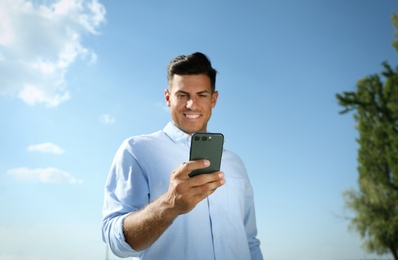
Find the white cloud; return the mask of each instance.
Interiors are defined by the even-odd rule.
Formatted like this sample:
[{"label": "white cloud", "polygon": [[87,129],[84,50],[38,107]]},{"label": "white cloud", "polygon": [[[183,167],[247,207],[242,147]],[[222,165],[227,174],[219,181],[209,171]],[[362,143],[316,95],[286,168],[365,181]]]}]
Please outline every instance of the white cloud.
[{"label": "white cloud", "polygon": [[109,114],[104,114],[100,116],[99,119],[101,123],[107,125],[111,125],[115,123],[116,122],[116,118],[114,117]]},{"label": "white cloud", "polygon": [[82,45],[81,40],[82,35],[93,34],[98,34],[97,28],[105,21],[105,8],[96,0],[59,0],[49,4],[37,4],[30,0],[0,0],[0,70],[2,75],[0,79],[0,95],[12,95],[21,99],[29,105],[42,104],[49,106],[57,106],[71,98],[71,94],[67,88],[65,78],[69,68],[77,58],[88,58],[91,63],[96,61],[95,53]]},{"label": "white cloud", "polygon": [[12,169],[6,173],[13,176],[19,180],[22,181],[40,182],[45,183],[62,183],[77,184],[81,184],[83,181],[75,178],[69,173],[56,168],[51,167],[45,168],[39,168],[33,169],[25,167],[18,168]]},{"label": "white cloud", "polygon": [[63,154],[64,152],[64,150],[60,147],[57,145],[50,142],[46,142],[48,143],[43,143],[34,145],[30,145],[28,148],[28,151],[35,151],[45,153],[59,154]]}]

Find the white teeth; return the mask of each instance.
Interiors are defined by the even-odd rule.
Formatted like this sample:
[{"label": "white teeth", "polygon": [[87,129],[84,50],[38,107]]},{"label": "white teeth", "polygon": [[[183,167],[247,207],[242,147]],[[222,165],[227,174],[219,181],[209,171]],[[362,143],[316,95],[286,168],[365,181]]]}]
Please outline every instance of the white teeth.
[{"label": "white teeth", "polygon": [[193,119],[197,118],[200,116],[198,115],[190,115],[186,114],[186,117]]}]

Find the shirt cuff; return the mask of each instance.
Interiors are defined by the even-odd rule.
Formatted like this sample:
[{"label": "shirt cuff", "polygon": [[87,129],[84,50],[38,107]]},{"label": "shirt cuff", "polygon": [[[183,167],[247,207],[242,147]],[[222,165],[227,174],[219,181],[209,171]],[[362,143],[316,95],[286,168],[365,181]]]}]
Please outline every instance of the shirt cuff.
[{"label": "shirt cuff", "polygon": [[114,234],[113,241],[110,241],[111,246],[110,247],[112,251],[116,256],[124,258],[129,257],[135,257],[140,255],[140,251],[137,251],[132,248],[125,240],[125,238],[123,230],[123,224],[128,215],[132,214],[130,213],[123,215],[116,219],[114,225]]}]

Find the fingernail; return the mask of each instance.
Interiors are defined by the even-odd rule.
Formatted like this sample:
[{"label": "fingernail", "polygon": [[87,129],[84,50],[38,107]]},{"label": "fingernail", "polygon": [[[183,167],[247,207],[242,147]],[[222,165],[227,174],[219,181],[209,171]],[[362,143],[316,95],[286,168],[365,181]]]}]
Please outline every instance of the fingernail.
[{"label": "fingernail", "polygon": [[204,165],[206,166],[210,166],[210,161],[208,160],[204,160]]}]

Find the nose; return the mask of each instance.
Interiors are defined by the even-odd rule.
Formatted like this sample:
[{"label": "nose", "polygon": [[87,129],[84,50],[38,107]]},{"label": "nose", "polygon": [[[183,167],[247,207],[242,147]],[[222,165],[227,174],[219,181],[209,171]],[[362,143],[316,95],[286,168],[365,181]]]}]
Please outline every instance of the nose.
[{"label": "nose", "polygon": [[186,106],[187,108],[191,110],[195,110],[197,106],[196,100],[195,100],[192,98],[191,98],[187,101]]}]

